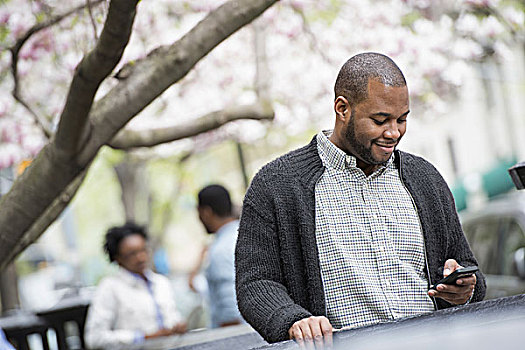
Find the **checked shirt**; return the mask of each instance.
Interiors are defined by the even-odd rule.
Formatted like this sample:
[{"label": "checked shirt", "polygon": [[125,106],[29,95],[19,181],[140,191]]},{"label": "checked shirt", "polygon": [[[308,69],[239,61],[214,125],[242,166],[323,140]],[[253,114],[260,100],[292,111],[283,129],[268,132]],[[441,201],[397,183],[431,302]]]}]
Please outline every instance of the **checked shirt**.
[{"label": "checked shirt", "polygon": [[323,285],[326,301],[326,315],[335,328],[348,327],[357,327],[433,311],[434,305],[427,293],[427,281],[424,270],[425,266],[424,240],[417,213],[410,195],[402,183],[393,161],[393,155],[386,164],[367,177],[356,165],[356,158],[347,154],[328,140],[330,131],[317,134],[318,153],[326,170],[315,186],[316,224],[316,237]]}]

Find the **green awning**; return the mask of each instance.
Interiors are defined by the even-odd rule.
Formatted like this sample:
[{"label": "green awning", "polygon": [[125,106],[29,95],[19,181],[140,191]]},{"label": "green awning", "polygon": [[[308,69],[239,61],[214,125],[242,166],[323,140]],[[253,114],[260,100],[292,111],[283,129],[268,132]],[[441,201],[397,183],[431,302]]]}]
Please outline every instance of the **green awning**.
[{"label": "green awning", "polygon": [[466,209],[467,205],[467,200],[468,192],[463,184],[463,182],[462,181],[457,184],[451,188],[452,193],[455,201],[456,210],[459,211]]},{"label": "green awning", "polygon": [[491,198],[495,196],[506,192],[514,188],[514,185],[510,176],[507,170],[516,163],[516,159],[507,159],[501,161],[494,167],[487,172],[482,175],[482,179],[483,189],[489,198]]},{"label": "green awning", "polygon": [[[506,192],[514,188],[514,185],[510,176],[508,173],[508,169],[516,163],[516,159],[512,158],[508,158],[499,161],[497,164],[481,175],[482,184],[482,188],[489,199]],[[464,184],[464,179],[460,179],[452,186],[451,190],[455,200],[457,210],[460,211],[466,209],[467,205],[468,192]]]}]

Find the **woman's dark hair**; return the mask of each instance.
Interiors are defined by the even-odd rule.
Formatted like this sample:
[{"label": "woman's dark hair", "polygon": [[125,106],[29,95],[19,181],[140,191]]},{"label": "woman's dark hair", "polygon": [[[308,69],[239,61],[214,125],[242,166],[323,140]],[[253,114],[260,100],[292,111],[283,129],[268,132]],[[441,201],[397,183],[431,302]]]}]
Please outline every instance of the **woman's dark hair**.
[{"label": "woman's dark hair", "polygon": [[115,261],[115,257],[118,255],[119,247],[120,242],[126,237],[132,235],[137,234],[143,237],[147,242],[148,236],[144,227],[137,225],[132,222],[128,222],[121,226],[117,226],[110,228],[107,232],[105,236],[105,241],[103,247],[105,253],[107,253],[110,261],[111,262]]}]

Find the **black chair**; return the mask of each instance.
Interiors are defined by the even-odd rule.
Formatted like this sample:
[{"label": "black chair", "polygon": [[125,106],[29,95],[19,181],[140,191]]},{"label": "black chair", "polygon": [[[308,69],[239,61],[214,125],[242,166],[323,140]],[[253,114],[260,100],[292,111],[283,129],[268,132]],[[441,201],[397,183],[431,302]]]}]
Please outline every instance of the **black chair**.
[{"label": "black chair", "polygon": [[54,341],[55,339],[49,339],[48,331],[52,330],[56,333],[56,343],[59,350],[68,350],[85,349],[84,334],[84,330],[87,313],[90,303],[88,298],[80,296],[72,296],[61,300],[53,307],[49,309],[41,311],[35,314],[27,312],[19,311],[5,317],[0,318],[0,326],[4,331],[8,340],[19,350],[30,350],[28,337],[34,334],[38,335],[42,341],[43,350],[49,350],[50,346],[50,341]]},{"label": "black chair", "polygon": [[49,350],[49,340],[47,336],[47,332],[50,328],[46,321],[36,315],[19,311],[8,316],[0,318],[0,326],[4,331],[7,339],[19,350],[29,350],[28,336],[35,334],[41,338],[42,344],[44,350]]},{"label": "black chair", "polygon": [[[62,300],[53,307],[44,311],[38,312],[37,316],[44,320],[49,327],[55,330],[57,338],[58,348],[70,350],[75,349],[85,349],[84,330],[87,313],[89,306],[89,299],[79,296],[74,296]],[[73,325],[74,327],[72,331],[68,325]],[[77,342],[71,341],[78,338]],[[66,341],[69,339],[69,343]]]}]

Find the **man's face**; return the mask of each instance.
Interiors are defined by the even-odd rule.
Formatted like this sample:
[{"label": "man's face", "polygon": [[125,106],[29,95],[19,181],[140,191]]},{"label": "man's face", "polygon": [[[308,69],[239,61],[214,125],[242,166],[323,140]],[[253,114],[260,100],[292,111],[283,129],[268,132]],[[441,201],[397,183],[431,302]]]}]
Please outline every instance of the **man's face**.
[{"label": "man's face", "polygon": [[115,260],[124,268],[131,272],[139,274],[143,274],[149,263],[150,256],[146,240],[140,234],[133,234],[126,237],[119,242],[118,253]]},{"label": "man's face", "polygon": [[358,167],[373,171],[380,165],[385,163],[390,157],[406,130],[406,121],[409,109],[408,87],[396,87],[386,86],[376,80],[370,80],[368,87],[368,98],[347,111],[346,120],[342,134],[342,140],[339,140],[345,151],[355,156],[358,160]]},{"label": "man's face", "polygon": [[207,233],[209,234],[214,233],[214,232],[210,226],[210,222],[212,214],[211,208],[207,206],[198,206],[197,209],[199,216],[199,218],[201,222],[205,228]]}]

